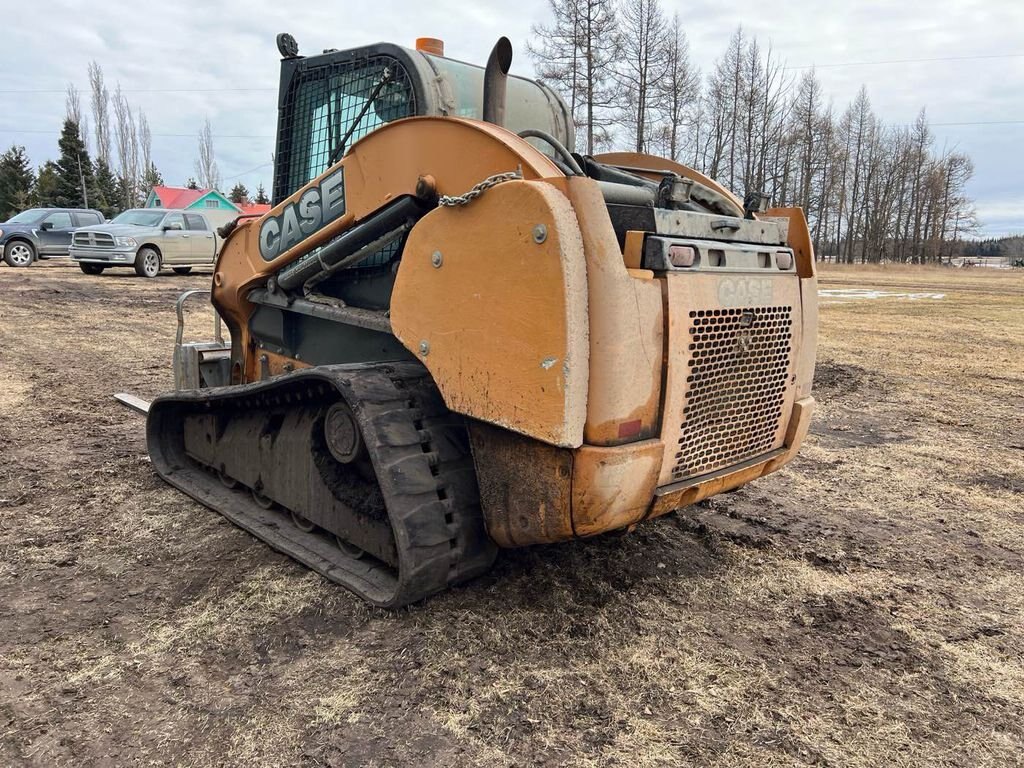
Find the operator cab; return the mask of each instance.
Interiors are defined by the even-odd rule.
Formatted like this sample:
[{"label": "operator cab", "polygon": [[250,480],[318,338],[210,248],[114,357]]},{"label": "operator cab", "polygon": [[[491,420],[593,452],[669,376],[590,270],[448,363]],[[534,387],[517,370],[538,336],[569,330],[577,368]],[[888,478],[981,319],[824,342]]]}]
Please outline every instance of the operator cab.
[{"label": "operator cab", "polygon": [[[438,55],[440,41],[425,41],[433,52],[384,43],[341,51],[329,50],[314,56],[300,56],[293,38],[280,34],[277,45],[282,54],[273,194],[275,205],[319,175],[340,158],[353,143],[388,122],[412,116],[449,116],[483,119],[485,68]],[[513,132],[536,128],[548,132],[568,148],[574,145],[574,124],[564,103],[548,86],[525,78],[508,75],[504,125]]]}]

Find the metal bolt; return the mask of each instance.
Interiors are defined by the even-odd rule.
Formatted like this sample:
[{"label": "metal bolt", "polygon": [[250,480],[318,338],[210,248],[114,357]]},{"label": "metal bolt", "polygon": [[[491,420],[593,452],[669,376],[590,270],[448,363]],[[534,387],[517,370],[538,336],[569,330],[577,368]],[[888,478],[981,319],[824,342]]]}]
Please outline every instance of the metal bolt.
[{"label": "metal bolt", "polygon": [[432,265],[436,268],[441,268],[443,261],[443,257],[441,251],[434,251],[432,255],[431,260]]},{"label": "metal bolt", "polygon": [[538,224],[533,229],[533,240],[538,244],[545,242],[547,235],[547,227],[543,224]]},{"label": "metal bolt", "polygon": [[419,351],[422,356],[428,356],[430,349],[430,345],[426,340],[422,340],[419,345]]}]

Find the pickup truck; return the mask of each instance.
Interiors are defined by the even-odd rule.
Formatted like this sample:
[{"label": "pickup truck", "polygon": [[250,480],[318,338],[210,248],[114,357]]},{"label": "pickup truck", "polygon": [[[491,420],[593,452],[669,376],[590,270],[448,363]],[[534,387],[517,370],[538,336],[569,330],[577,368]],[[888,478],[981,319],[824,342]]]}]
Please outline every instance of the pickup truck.
[{"label": "pickup truck", "polygon": [[103,224],[104,218],[100,211],[88,209],[47,208],[34,208],[19,213],[0,225],[0,251],[6,264],[13,267],[29,267],[38,259],[68,257],[73,233],[79,227]]},{"label": "pickup truck", "polygon": [[70,251],[72,259],[79,263],[81,271],[90,275],[99,275],[109,267],[133,267],[139,276],[155,278],[163,267],[170,267],[176,274],[188,274],[194,266],[212,266],[220,249],[221,241],[214,229],[208,214],[195,211],[170,210],[158,208],[129,209],[116,217],[108,224],[79,229],[74,234]]}]

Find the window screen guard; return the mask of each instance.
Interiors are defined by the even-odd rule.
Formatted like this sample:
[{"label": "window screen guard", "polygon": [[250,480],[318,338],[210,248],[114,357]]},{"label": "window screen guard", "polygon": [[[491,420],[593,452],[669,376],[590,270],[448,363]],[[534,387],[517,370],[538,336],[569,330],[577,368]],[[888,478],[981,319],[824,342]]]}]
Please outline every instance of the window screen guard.
[{"label": "window screen guard", "polygon": [[[361,138],[388,122],[417,114],[416,93],[406,67],[393,56],[376,54],[300,67],[289,83],[280,114],[274,174],[274,200],[276,204],[327,170],[330,156],[343,137],[352,129],[345,150]],[[363,267],[379,266],[391,260],[400,246],[396,241],[357,265]],[[390,73],[389,81],[377,90],[386,70]],[[374,91],[378,91],[369,108],[363,110]],[[353,123],[358,117],[360,122],[353,128]],[[314,251],[303,258],[314,257]]]},{"label": "window screen guard", "polygon": [[406,68],[394,57],[386,55],[366,55],[360,57],[314,65],[296,70],[285,96],[280,117],[275,170],[275,204],[326,171],[331,153],[352,127],[387,69],[392,77],[381,89],[352,132],[348,146],[387,122],[416,114],[415,92]]}]

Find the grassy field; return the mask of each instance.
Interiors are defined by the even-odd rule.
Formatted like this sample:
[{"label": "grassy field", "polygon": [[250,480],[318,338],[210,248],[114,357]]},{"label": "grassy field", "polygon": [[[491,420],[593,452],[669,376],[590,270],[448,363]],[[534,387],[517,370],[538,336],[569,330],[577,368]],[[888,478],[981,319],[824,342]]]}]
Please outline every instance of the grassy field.
[{"label": "grassy field", "polygon": [[115,390],[150,397],[169,387],[174,298],[181,289],[206,285],[209,275],[142,280],[129,274],[87,278],[70,266],[50,263],[27,270],[0,270],[0,765],[601,766],[1004,766],[1024,763],[1024,276],[1020,271],[828,267],[824,268],[816,417],[805,451],[785,470],[734,493],[640,527],[632,535],[502,553],[492,574],[398,614],[370,609],[157,480],[146,457],[141,418],[112,402]]}]

